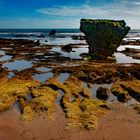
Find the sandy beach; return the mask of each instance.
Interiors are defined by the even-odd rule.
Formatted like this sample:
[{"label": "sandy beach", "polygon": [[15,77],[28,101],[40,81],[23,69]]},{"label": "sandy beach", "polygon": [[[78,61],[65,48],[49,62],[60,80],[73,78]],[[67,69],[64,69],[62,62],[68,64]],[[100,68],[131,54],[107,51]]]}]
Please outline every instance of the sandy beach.
[{"label": "sandy beach", "polygon": [[15,140],[67,140],[78,140],[76,139],[85,140],[120,140],[125,139],[134,140],[138,140],[140,136],[139,129],[140,131],[140,118],[138,113],[131,108],[127,107],[120,103],[114,103],[111,105],[109,105],[111,109],[108,114],[99,119],[99,123],[96,129],[94,130],[72,129],[74,128],[68,129],[65,128],[66,120],[63,112],[59,106],[56,106],[56,109],[54,115],[53,120],[48,122],[48,121],[41,116],[39,116],[34,120],[30,122],[26,122],[20,121],[19,116],[20,118],[19,112],[16,112],[18,111],[13,109],[8,111],[7,111],[0,115],[0,136],[1,140],[10,140],[8,139]]}]

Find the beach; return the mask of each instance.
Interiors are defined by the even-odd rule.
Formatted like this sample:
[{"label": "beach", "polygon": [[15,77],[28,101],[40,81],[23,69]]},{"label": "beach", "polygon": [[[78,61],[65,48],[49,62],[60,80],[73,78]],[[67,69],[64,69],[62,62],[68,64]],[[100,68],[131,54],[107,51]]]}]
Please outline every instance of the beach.
[{"label": "beach", "polygon": [[58,107],[56,107],[53,120],[49,122],[42,117],[40,116],[38,117],[34,120],[30,122],[21,122],[19,113],[15,110],[10,110],[0,115],[0,136],[2,140],[10,140],[8,139],[15,140],[25,140],[23,139],[32,140],[61,140],[59,139],[66,140],[78,140],[76,139],[87,140],[118,140],[126,139],[133,140],[138,140],[139,138],[140,121],[139,114],[130,108],[126,107],[119,103],[116,103],[112,105],[112,110],[105,116],[100,119],[99,118],[99,123],[97,129],[95,130],[86,130],[73,128],[69,129],[65,129],[66,121],[63,111]]},{"label": "beach", "polygon": [[53,36],[49,36],[48,34],[51,30],[44,30],[14,29],[12,30],[0,30],[0,85],[0,140],[54,140],[108,140],[122,140],[126,139],[133,140],[138,140],[140,136],[139,130],[140,130],[140,76],[139,72],[140,70],[140,41],[140,30],[130,30],[127,36],[123,39],[122,43],[112,57],[109,57],[104,60],[91,60],[86,56],[89,50],[88,45],[83,34],[77,29],[61,29]]}]

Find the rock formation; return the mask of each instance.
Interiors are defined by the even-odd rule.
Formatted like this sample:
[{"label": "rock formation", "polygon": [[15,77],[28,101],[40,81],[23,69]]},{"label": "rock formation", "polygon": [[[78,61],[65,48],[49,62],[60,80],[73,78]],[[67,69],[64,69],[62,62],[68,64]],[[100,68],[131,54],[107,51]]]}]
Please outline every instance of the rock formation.
[{"label": "rock formation", "polygon": [[97,91],[96,97],[99,99],[103,100],[107,100],[109,98],[110,94],[110,92],[108,88],[99,87]]},{"label": "rock formation", "polygon": [[52,29],[48,35],[51,36],[56,34],[56,30],[54,28],[53,31]]},{"label": "rock formation", "polygon": [[80,29],[86,36],[86,40],[89,46],[89,54],[93,56],[93,58],[102,59],[109,57],[107,56],[112,56],[114,52],[119,46],[122,40],[126,35],[130,29],[130,27],[126,26],[126,24],[124,20],[103,20],[85,19],[81,19],[80,28]]}]

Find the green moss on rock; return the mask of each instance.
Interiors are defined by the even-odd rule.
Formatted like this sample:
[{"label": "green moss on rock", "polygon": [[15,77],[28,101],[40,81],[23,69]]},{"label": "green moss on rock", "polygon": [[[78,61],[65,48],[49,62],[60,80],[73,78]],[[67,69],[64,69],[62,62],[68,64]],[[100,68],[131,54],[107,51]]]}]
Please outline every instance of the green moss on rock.
[{"label": "green moss on rock", "polygon": [[122,40],[128,32],[130,29],[130,27],[126,26],[126,24],[124,20],[105,20],[98,19],[100,20],[92,19],[81,19],[81,22],[80,29],[86,36],[86,40],[89,46],[89,52],[93,58],[103,59],[108,57],[106,56],[112,56],[114,52],[120,44]]}]

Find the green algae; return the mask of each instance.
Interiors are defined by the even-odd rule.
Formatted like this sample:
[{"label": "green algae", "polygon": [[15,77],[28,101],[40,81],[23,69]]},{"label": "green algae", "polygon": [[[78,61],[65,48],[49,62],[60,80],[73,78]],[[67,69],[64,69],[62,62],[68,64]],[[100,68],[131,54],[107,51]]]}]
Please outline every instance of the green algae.
[{"label": "green algae", "polygon": [[111,91],[115,96],[119,96],[125,99],[123,100],[125,101],[127,100],[130,99],[130,96],[137,99],[138,101],[140,98],[140,81],[138,80],[133,80],[129,81],[118,81],[115,83],[113,85],[111,89]]},{"label": "green algae", "polygon": [[99,23],[105,24],[109,24],[113,26],[117,26],[118,28],[118,26],[123,27],[125,27],[126,24],[124,20],[117,20],[119,21],[114,20],[100,19],[81,19],[81,22],[84,23],[96,24]]},{"label": "green algae", "polygon": [[[63,109],[66,114],[67,122],[67,128],[76,127],[78,127],[86,129],[95,129],[97,125],[97,116],[99,116],[105,114],[108,109],[107,107],[105,102],[101,101],[97,101],[92,99],[91,94],[84,86],[82,81],[78,80],[76,77],[72,76],[70,76],[66,81],[64,84],[62,84],[58,82],[56,77],[48,80],[47,83],[47,85],[51,85],[51,86],[64,91],[64,93],[65,93],[60,102]],[[105,107],[106,105],[106,108],[103,107]]]},{"label": "green algae", "polygon": [[23,80],[14,78],[10,80],[1,81],[0,92],[0,111],[7,110],[5,109],[10,109],[16,100],[18,100],[18,98],[24,97],[28,94],[30,93],[30,88],[33,87],[40,85],[40,83],[36,81],[28,80]]},{"label": "green algae", "polygon": [[106,106],[105,102],[97,101],[94,100],[90,98],[91,99],[87,98],[79,98],[77,99],[76,99],[72,102],[68,102],[67,100],[63,100],[64,111],[66,112],[66,116],[68,119],[67,127],[69,128],[70,127],[78,127],[88,129],[95,129],[97,126],[97,117],[98,117],[106,113],[107,111],[107,109],[102,108],[102,106]]},{"label": "green algae", "polygon": [[36,116],[44,113],[45,117],[50,120],[53,118],[53,114],[55,109],[55,100],[59,94],[59,93],[44,85],[44,86],[39,87],[35,89],[32,89],[31,93],[33,97],[28,103],[26,100],[22,100],[22,103],[20,102],[23,109],[22,108],[22,112],[21,119],[24,120],[29,121],[35,118]]}]

